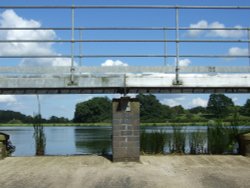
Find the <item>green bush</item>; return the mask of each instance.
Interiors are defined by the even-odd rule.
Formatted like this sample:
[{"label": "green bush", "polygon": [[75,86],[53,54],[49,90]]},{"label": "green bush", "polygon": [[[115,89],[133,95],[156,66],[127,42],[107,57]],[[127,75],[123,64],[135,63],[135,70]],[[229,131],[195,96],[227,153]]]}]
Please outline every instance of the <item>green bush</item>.
[{"label": "green bush", "polygon": [[16,119],[13,119],[9,121],[8,124],[22,124],[24,123],[20,120]]}]

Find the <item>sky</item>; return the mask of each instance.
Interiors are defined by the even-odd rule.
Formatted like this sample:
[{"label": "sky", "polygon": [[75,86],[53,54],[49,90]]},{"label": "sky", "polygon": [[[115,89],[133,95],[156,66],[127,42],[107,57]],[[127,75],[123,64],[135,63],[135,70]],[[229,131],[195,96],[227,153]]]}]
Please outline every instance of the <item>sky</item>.
[{"label": "sky", "polygon": [[[131,9],[77,9],[75,12],[75,27],[175,27],[175,11],[170,9],[166,10],[160,9]],[[1,0],[1,6],[28,5],[72,5],[72,1],[76,5],[187,5],[228,6],[250,6],[250,1],[242,0],[138,0],[64,0]],[[71,10],[19,9],[2,9],[0,11],[0,27],[71,27]],[[244,10],[240,11],[232,10],[206,10],[180,10],[179,21],[180,27],[217,28],[233,27],[238,28],[249,28],[249,20],[250,10]],[[175,55],[175,43],[93,43],[75,44],[74,55],[117,54],[128,54],[161,55],[170,54]],[[40,95],[42,116],[48,118],[53,115],[73,118],[75,105],[80,102],[85,101],[98,96],[107,96],[111,99],[121,96],[117,94],[105,95],[86,95]],[[0,43],[0,56],[9,55],[71,55],[70,43]],[[167,39],[175,39],[175,31],[169,31],[122,31],[84,31],[82,34],[75,30],[75,39],[156,39],[160,40]],[[221,44],[207,43],[180,43],[180,54],[188,54],[229,55],[248,55],[248,43],[225,43]],[[76,66],[159,66],[165,63],[169,66],[175,65],[175,58],[86,58],[80,59],[76,58],[74,62]],[[37,112],[37,100],[35,95],[0,95],[0,109],[18,111],[28,115],[32,115]],[[0,30],[0,40],[13,39],[31,39],[35,40],[56,39],[71,39],[71,31],[46,30],[26,31],[8,31]],[[196,31],[180,31],[180,39],[188,39],[201,40],[208,39],[229,40],[248,39],[247,32],[238,30],[230,31],[226,30],[210,31],[194,30]],[[182,105],[186,108],[191,108],[197,106],[201,106],[205,107],[210,94],[158,94],[157,97],[161,103],[171,106]],[[180,58],[180,66],[249,66],[249,58]],[[23,58],[17,59],[6,59],[0,58],[0,66],[70,66],[70,59],[64,58],[36,59]],[[238,105],[243,105],[250,96],[249,94],[226,94]]]}]

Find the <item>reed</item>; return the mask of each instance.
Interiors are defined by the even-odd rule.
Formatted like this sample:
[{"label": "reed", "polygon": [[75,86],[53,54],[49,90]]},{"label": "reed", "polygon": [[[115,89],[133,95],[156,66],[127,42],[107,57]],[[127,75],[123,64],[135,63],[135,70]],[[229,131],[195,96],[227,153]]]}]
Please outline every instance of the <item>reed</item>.
[{"label": "reed", "polygon": [[38,115],[34,117],[34,121],[33,125],[34,129],[34,133],[33,136],[35,140],[35,144],[36,154],[37,156],[41,156],[45,154],[46,140],[46,138],[44,132],[44,128],[41,122],[41,115]]},{"label": "reed", "polygon": [[185,146],[186,134],[182,127],[176,126],[172,126],[173,129],[172,142],[170,150],[171,153],[176,153],[181,154],[185,153]]},{"label": "reed", "polygon": [[205,134],[207,133],[202,132],[199,130],[196,131],[198,132],[192,132],[189,136],[189,142],[190,154],[201,154],[206,153],[205,142],[206,144],[206,138]]},{"label": "reed", "polygon": [[163,131],[155,131],[148,133],[144,130],[141,131],[140,141],[140,145],[141,151],[142,153],[151,154],[162,154],[164,153],[164,149],[166,141],[166,136],[167,134]]},{"label": "reed", "polygon": [[38,109],[38,115],[35,116],[33,122],[34,120],[33,124],[34,132],[33,136],[35,140],[35,144],[36,154],[37,156],[41,156],[45,154],[46,141],[46,137],[44,133],[44,128],[42,123],[41,108],[40,102],[39,95],[37,95]]}]

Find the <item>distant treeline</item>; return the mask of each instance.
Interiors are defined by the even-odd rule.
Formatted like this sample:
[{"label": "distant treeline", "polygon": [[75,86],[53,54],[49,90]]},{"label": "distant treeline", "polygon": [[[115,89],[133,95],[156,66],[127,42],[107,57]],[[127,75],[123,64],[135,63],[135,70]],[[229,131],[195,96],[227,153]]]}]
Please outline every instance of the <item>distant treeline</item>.
[{"label": "distant treeline", "polygon": [[[162,104],[159,101],[154,95],[146,95],[140,94],[136,96],[140,103],[140,117],[142,123],[153,123],[176,122],[206,122],[212,119],[219,119],[225,121],[232,122],[237,120],[242,122],[242,123],[250,121],[250,100],[249,98],[243,106],[236,106],[232,100],[232,99],[222,94],[212,94],[210,95],[207,107],[202,107],[200,106],[189,109],[184,109],[181,105],[172,107]],[[111,122],[112,114],[112,102],[109,98],[105,97],[97,97],[88,101],[82,102],[77,104],[76,107],[73,121],[77,123],[84,123],[107,122]]]},{"label": "distant treeline", "polygon": [[[184,109],[181,105],[172,107],[162,104],[159,101],[155,96],[150,94],[146,95],[140,94],[136,96],[140,103],[140,116],[142,123],[158,123],[173,122],[177,123],[194,122],[208,122],[209,120],[218,119],[222,120],[226,122],[231,122],[235,121],[243,123],[246,122],[250,122],[250,100],[249,98],[243,106],[239,106],[235,105],[232,99],[222,94],[212,94],[210,95],[207,107],[202,107],[200,106],[189,109]],[[74,116],[72,120],[62,117],[51,116],[49,119],[43,119],[42,117],[41,123],[68,123],[72,122],[77,123],[111,123],[112,117],[112,102],[109,98],[105,97],[96,97],[90,100],[76,104]],[[7,110],[0,110],[0,123],[11,123],[15,124],[22,123],[33,123],[35,119],[31,116],[27,116],[19,112],[15,112]]]},{"label": "distant treeline", "polygon": [[[29,124],[34,123],[34,117],[25,115],[19,112],[16,112],[8,110],[0,110],[0,123],[17,124],[25,123]],[[42,118],[41,121],[43,123],[68,123],[71,121],[67,119],[68,118],[52,116],[48,119],[46,119]]]}]

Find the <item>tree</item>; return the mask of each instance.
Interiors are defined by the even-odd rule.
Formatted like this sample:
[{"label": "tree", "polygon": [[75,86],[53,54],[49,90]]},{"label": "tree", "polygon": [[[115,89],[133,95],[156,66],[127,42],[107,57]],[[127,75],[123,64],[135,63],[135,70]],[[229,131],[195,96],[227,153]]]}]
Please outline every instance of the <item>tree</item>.
[{"label": "tree", "polygon": [[241,107],[240,112],[240,114],[247,116],[250,116],[250,99],[248,99],[244,105],[245,106]]},{"label": "tree", "polygon": [[62,117],[51,116],[47,122],[50,123],[69,123],[70,122],[69,119]]},{"label": "tree", "polygon": [[209,99],[207,108],[208,112],[210,112],[214,117],[219,118],[223,118],[229,115],[234,106],[234,104],[231,98],[228,97],[223,94],[211,94]]},{"label": "tree", "polygon": [[189,109],[189,112],[193,114],[200,114],[198,113],[205,114],[207,112],[206,108],[201,106],[199,106]]},{"label": "tree", "polygon": [[4,111],[6,110],[0,110],[0,123],[7,123],[13,120],[19,120],[24,123],[31,123],[33,122],[33,118],[31,116],[27,116],[19,112],[16,112],[8,110]]},{"label": "tree", "polygon": [[112,111],[112,105],[110,100],[106,97],[97,97],[88,101],[79,103],[76,106],[74,117],[74,122],[93,123],[98,122],[102,122],[111,121]]},{"label": "tree", "polygon": [[176,106],[175,106],[171,108],[171,110],[173,114],[175,117],[181,115],[181,114],[185,114],[185,112],[184,108],[180,105]]},{"label": "tree", "polygon": [[140,103],[140,113],[141,121],[144,122],[156,123],[159,122],[164,122],[171,116],[171,112],[169,107],[161,104],[154,95],[150,94],[151,95],[146,95],[140,94],[135,97],[138,99]]}]

